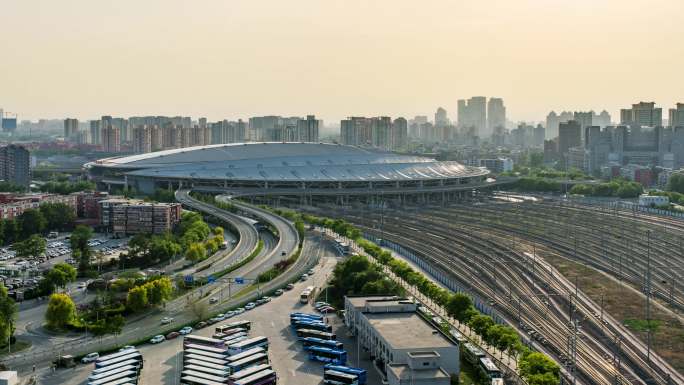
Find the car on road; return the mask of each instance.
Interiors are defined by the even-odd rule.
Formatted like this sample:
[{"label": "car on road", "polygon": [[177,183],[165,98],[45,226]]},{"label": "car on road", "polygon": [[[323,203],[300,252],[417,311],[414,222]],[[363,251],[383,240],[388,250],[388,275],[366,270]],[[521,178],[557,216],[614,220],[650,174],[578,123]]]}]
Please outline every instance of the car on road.
[{"label": "car on road", "polygon": [[127,351],[128,350],[135,350],[136,348],[136,347],[131,345],[127,345],[119,349],[119,352]]},{"label": "car on road", "polygon": [[152,337],[150,341],[150,343],[155,344],[162,342],[166,339],[165,338],[163,335],[157,335],[153,337]]},{"label": "car on road", "polygon": [[218,299],[215,297],[211,297],[209,301],[212,305],[213,304],[218,302]]},{"label": "car on road", "polygon": [[246,310],[250,310],[255,308],[256,306],[257,305],[253,302],[250,302],[246,304],[244,308]]},{"label": "car on road", "polygon": [[81,362],[85,364],[88,363],[96,361],[99,357],[99,353],[95,352],[85,355],[81,360]]},{"label": "car on road", "polygon": [[285,290],[291,290],[295,287],[293,283],[288,284],[285,288]]},{"label": "car on road", "polygon": [[175,331],[167,334],[165,338],[168,340],[176,338],[180,335],[180,333]]},{"label": "car on road", "polygon": [[279,289],[275,291],[274,294],[275,296],[279,296],[283,294],[285,292],[281,289]]},{"label": "car on road", "polygon": [[169,324],[173,322],[173,318],[171,317],[163,317],[161,320],[161,324],[164,325]]},{"label": "car on road", "polygon": [[181,335],[185,335],[189,334],[193,331],[192,327],[188,326],[186,326],[179,330],[179,332]]}]

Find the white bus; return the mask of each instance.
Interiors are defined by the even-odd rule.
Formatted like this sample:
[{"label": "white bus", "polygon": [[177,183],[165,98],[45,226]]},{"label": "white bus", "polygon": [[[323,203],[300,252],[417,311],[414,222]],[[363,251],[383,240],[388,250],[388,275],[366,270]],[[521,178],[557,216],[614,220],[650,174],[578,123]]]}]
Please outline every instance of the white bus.
[{"label": "white bus", "polygon": [[254,349],[252,348],[260,347],[266,350],[268,349],[268,338],[266,337],[260,336],[249,339],[233,344],[229,345],[228,349],[229,355],[233,355],[241,353],[247,350]]},{"label": "white bus", "polygon": [[304,304],[309,302],[311,298],[315,295],[315,286],[309,286],[301,293],[300,298],[300,303]]}]

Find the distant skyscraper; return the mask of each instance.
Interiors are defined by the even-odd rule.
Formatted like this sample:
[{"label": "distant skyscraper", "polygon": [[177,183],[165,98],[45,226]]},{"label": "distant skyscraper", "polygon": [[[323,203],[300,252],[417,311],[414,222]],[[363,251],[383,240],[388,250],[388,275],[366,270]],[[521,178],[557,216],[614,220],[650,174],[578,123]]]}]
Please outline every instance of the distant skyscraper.
[{"label": "distant skyscraper", "polygon": [[10,145],[0,148],[0,179],[20,186],[29,187],[31,181],[30,158],[30,152],[25,148],[18,145],[10,144]]},{"label": "distant skyscraper", "polygon": [[674,127],[680,127],[684,128],[684,103],[677,103],[675,108],[669,110],[669,126]]},{"label": "distant skyscraper", "polygon": [[458,124],[461,129],[468,128],[473,129],[476,135],[480,137],[486,137],[492,134],[486,127],[487,123],[486,114],[487,110],[486,97],[481,97],[473,97],[467,100],[458,100]]},{"label": "distant skyscraper", "polygon": [[581,146],[581,130],[582,132],[581,125],[577,122],[573,120],[567,122],[559,124],[558,147],[558,151],[561,157],[567,162],[567,156],[569,149],[573,147],[577,147]]},{"label": "distant skyscraper", "polygon": [[102,130],[102,147],[104,152],[112,153],[116,153],[121,151],[120,127],[114,127],[110,125]]},{"label": "distant skyscraper", "polygon": [[503,99],[499,98],[490,98],[487,105],[487,120],[488,132],[491,134],[497,132],[497,128],[505,129],[506,123],[506,109],[503,102]]},{"label": "distant skyscraper", "polygon": [[633,104],[631,109],[621,109],[621,124],[632,126],[646,126],[653,127],[662,126],[662,108],[655,108],[655,102],[641,102],[637,104]]},{"label": "distant skyscraper", "polygon": [[603,128],[611,125],[611,117],[609,113],[605,110],[604,110],[599,114],[594,116],[593,121],[593,125],[596,126]]},{"label": "distant skyscraper", "polygon": [[408,130],[408,123],[406,119],[402,117],[394,119],[392,126],[392,150],[399,150],[405,148],[407,144]]},{"label": "distant skyscraper", "polygon": [[372,144],[372,138],[371,119],[363,117],[350,117],[341,121],[340,130],[342,144],[359,146],[370,145]]},{"label": "distant skyscraper", "polygon": [[96,145],[100,145],[102,142],[102,124],[101,120],[94,120],[90,121],[90,138],[91,142],[89,143]]},{"label": "distant skyscraper", "polygon": [[558,136],[559,123],[565,123],[574,118],[574,114],[568,111],[564,111],[558,114],[552,111],[547,115],[546,122],[546,138],[554,138]]},{"label": "distant skyscraper", "polygon": [[295,141],[304,142],[319,142],[319,122],[314,115],[307,115],[307,119],[299,119],[297,122],[297,126],[295,138]]},{"label": "distant skyscraper", "polygon": [[435,114],[434,121],[435,126],[442,127],[446,126],[449,124],[449,120],[447,116],[447,112],[444,108],[440,107],[439,107],[436,112]]},{"label": "distant skyscraper", "polygon": [[68,118],[64,120],[64,138],[67,139],[72,138],[78,133],[79,129],[79,120],[75,119]]},{"label": "distant skyscraper", "polygon": [[421,136],[420,133],[420,126],[428,122],[428,120],[427,116],[415,116],[410,122],[409,120],[408,136],[412,138],[418,138]]},{"label": "distant skyscraper", "polygon": [[133,151],[136,153],[148,153],[152,151],[151,130],[148,126],[139,126],[133,129]]}]

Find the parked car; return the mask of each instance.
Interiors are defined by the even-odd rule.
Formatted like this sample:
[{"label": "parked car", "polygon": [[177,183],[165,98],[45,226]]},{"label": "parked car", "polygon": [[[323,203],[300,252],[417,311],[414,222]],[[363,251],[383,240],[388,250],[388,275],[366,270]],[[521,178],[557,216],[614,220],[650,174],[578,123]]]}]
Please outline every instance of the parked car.
[{"label": "parked car", "polygon": [[285,256],[286,255],[286,251],[283,250],[281,253],[281,256]]},{"label": "parked car", "polygon": [[238,308],[234,310],[235,314],[236,315],[241,314],[245,312],[245,308],[239,307],[241,308]]},{"label": "parked car", "polygon": [[165,338],[168,340],[173,339],[179,336],[181,334],[179,333],[174,331],[167,334]]},{"label": "parked car", "polygon": [[225,319],[231,318],[232,317],[236,315],[236,312],[234,311],[227,311],[229,312],[225,313]]},{"label": "parked car", "polygon": [[250,310],[255,308],[256,306],[257,305],[253,302],[249,302],[249,303],[245,305],[244,309],[246,310]]},{"label": "parked car", "polygon": [[275,296],[279,296],[283,294],[285,292],[281,289],[279,289],[275,291],[274,294]]},{"label": "parked car", "polygon": [[162,342],[166,339],[165,338],[163,335],[155,335],[150,341],[150,343],[155,344]]},{"label": "parked car", "polygon": [[201,329],[207,326],[208,324],[207,322],[203,321],[199,322],[195,325],[196,330],[197,329]]},{"label": "parked car", "polygon": [[128,350],[135,350],[136,348],[136,347],[131,345],[127,345],[119,349],[119,352],[122,352]]},{"label": "parked car", "polygon": [[287,290],[292,290],[294,288],[294,284],[292,283],[288,284],[285,288]]},{"label": "parked car", "polygon": [[325,306],[316,310],[320,311],[318,312],[325,313],[331,313],[335,311],[335,308],[331,306]]},{"label": "parked car", "polygon": [[193,330],[193,328],[189,326],[186,326],[179,330],[179,332],[181,335],[185,335],[190,334]]},{"label": "parked car", "polygon": [[81,362],[85,364],[88,363],[96,361],[99,357],[99,353],[95,352],[85,355],[81,360]]},{"label": "parked car", "polygon": [[219,319],[217,320],[221,321],[225,320],[226,316],[224,313],[219,313],[221,314],[217,314],[214,318]]},{"label": "parked car", "polygon": [[163,317],[161,320],[161,324],[164,325],[169,324],[173,322],[173,318],[169,317]]},{"label": "parked car", "polygon": [[328,306],[330,305],[326,302],[319,301],[314,303],[314,308],[318,309],[319,308],[324,306]]},{"label": "parked car", "polygon": [[311,269],[308,271],[308,275],[313,275],[314,273],[314,269]]},{"label": "parked car", "polygon": [[301,281],[306,281],[308,278],[308,274],[303,274],[300,278]]},{"label": "parked car", "polygon": [[218,302],[218,299],[215,297],[211,297],[209,301],[212,305],[213,304]]}]

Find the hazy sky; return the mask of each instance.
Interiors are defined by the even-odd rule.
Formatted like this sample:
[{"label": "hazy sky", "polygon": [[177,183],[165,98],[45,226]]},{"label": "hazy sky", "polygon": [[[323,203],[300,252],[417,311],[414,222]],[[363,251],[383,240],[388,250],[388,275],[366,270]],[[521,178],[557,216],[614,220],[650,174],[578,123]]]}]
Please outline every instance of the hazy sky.
[{"label": "hazy sky", "polygon": [[438,1],[424,0],[116,0],[0,0],[0,108],[18,113],[20,119],[77,117],[85,120],[105,114],[124,116],[147,114],[205,116],[211,120],[267,114],[294,115],[317,114],[332,124],[349,115],[431,115],[442,105],[455,120],[457,99],[478,95],[504,97],[510,120],[542,120],[550,109],[607,109],[615,119],[618,109],[640,100],[655,101],[665,109],[684,101],[684,0],[446,0]]}]

